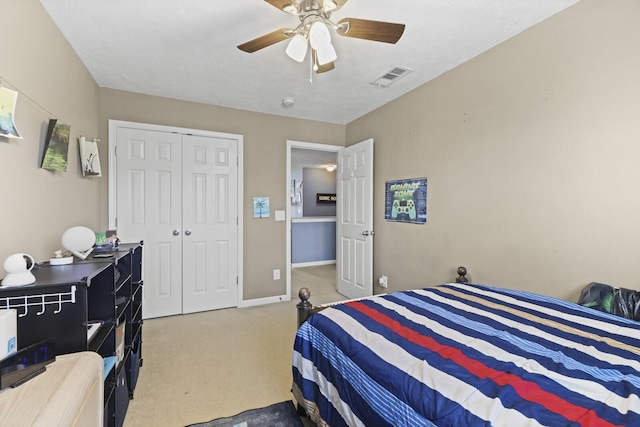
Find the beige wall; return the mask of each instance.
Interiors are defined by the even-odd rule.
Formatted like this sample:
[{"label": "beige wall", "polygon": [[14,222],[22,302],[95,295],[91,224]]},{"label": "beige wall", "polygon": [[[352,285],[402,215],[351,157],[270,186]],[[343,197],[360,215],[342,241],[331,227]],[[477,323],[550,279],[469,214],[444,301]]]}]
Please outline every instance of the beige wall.
[{"label": "beige wall", "polygon": [[[93,228],[99,226],[99,180],[82,177],[79,159],[77,138],[81,135],[89,138],[98,137],[98,87],[85,68],[37,0],[0,0],[0,8],[3,17],[2,36],[3,42],[0,51],[0,76],[5,87],[19,91],[16,113],[16,127],[24,139],[0,139],[0,278],[5,275],[2,263],[8,255],[18,252],[30,253],[37,261],[48,260],[60,246],[60,238],[65,229],[74,225],[83,225]],[[71,133],[67,173],[54,173],[40,168],[41,151],[48,122],[52,117],[71,126]]]},{"label": "beige wall", "polygon": [[[275,222],[273,210],[286,210],[286,140],[294,140],[344,146],[345,136],[345,126],[305,120],[287,118],[226,108],[143,95],[108,89],[100,89],[100,130],[103,140],[107,140],[108,120],[112,119],[223,132],[243,135],[244,145],[244,272],[244,299],[253,299],[285,294],[286,290],[285,222]],[[252,215],[252,201],[255,196],[270,196],[271,215],[269,219],[254,219]],[[105,204],[108,197],[107,181],[103,180],[102,197]],[[281,269],[281,280],[273,281],[273,269]],[[102,225],[108,224],[107,211],[103,209]],[[105,146],[105,151],[102,157],[107,158]]]},{"label": "beige wall", "polygon": [[[576,5],[397,100],[347,125],[347,145],[372,136],[375,140],[375,276],[388,275],[390,290],[437,284],[454,279],[456,266],[466,265],[474,282],[529,290],[575,300],[581,288],[590,281],[600,281],[622,287],[640,289],[636,267],[640,253],[640,166],[640,3],[636,0],[583,0]],[[428,218],[426,226],[384,222],[384,181],[411,177],[428,177]]]}]

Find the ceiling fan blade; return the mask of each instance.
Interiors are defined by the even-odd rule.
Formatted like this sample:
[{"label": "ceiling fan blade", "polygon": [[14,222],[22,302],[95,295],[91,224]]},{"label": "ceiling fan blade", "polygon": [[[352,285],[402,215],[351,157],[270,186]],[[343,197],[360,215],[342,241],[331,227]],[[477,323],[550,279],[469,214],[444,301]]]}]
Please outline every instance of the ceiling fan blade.
[{"label": "ceiling fan blade", "polygon": [[296,15],[300,11],[298,11],[296,2],[292,0],[264,0],[268,3],[282,11]]},{"label": "ceiling fan blade", "polygon": [[290,37],[291,33],[291,29],[285,29],[283,28],[257,38],[236,47],[248,53],[252,53],[269,46],[284,40]]},{"label": "ceiling fan blade", "polygon": [[339,35],[350,37],[388,43],[394,44],[399,40],[403,33],[405,28],[405,24],[399,24],[379,21],[375,21],[352,18],[343,18],[337,24],[337,31]]},{"label": "ceiling fan blade", "polygon": [[330,62],[328,63],[323,65],[319,65],[316,71],[318,74],[330,71],[334,69],[336,67],[335,66],[334,62]]}]

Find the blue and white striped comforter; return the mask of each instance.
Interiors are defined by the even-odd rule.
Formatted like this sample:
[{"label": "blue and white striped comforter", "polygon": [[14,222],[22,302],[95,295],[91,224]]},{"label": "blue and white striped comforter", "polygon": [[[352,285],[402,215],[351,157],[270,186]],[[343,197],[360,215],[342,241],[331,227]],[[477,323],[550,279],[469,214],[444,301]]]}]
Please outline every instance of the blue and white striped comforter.
[{"label": "blue and white striped comforter", "polygon": [[603,313],[561,300],[523,292],[479,285],[449,284],[420,290],[399,292],[336,305],[314,315],[300,327],[295,340],[293,358],[293,394],[318,425],[341,426],[509,426],[640,426],[640,323]]}]

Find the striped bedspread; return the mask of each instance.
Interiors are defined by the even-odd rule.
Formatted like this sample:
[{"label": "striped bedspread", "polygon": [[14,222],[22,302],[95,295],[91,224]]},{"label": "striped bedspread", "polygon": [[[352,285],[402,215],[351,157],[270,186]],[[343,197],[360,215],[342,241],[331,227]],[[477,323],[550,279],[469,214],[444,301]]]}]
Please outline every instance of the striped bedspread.
[{"label": "striped bedspread", "polygon": [[449,284],[420,290],[398,292],[337,305],[315,314],[300,327],[295,339],[293,355],[293,394],[318,425],[341,426],[509,426],[640,426],[640,323],[614,316],[557,299],[524,292],[470,284]]}]

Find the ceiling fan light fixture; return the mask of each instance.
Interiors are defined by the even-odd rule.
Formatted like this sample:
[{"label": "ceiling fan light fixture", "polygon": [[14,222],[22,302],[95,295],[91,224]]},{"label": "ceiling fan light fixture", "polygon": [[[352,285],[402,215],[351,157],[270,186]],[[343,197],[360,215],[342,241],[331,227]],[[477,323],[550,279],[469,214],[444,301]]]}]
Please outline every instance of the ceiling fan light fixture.
[{"label": "ceiling fan light fixture", "polygon": [[313,49],[318,50],[327,45],[331,45],[331,37],[328,29],[326,25],[321,21],[316,21],[309,27],[309,41]]},{"label": "ceiling fan light fixture", "polygon": [[286,50],[286,54],[292,59],[298,62],[302,62],[306,56],[308,45],[308,40],[303,34],[297,34],[293,36],[288,45]]},{"label": "ceiling fan light fixture", "polygon": [[336,3],[332,0],[324,0],[323,4],[323,8],[324,12],[330,12],[334,10],[338,7]]},{"label": "ceiling fan light fixture", "polygon": [[309,42],[312,48],[316,51],[317,55],[316,59],[317,65],[323,65],[335,61],[337,58],[337,54],[331,42],[331,37],[328,29],[325,23],[321,21],[316,21],[309,27]]},{"label": "ceiling fan light fixture", "polygon": [[323,46],[319,49],[316,50],[317,54],[317,64],[321,66],[332,62],[337,59],[337,54],[334,48],[331,43],[326,44],[328,45]]}]

